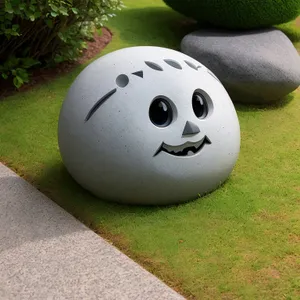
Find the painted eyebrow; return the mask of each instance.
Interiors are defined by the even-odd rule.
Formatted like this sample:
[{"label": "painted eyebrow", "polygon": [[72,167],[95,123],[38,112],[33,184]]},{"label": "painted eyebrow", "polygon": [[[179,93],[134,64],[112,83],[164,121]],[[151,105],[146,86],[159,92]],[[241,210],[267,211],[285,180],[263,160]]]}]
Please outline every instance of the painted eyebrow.
[{"label": "painted eyebrow", "polygon": [[95,103],[88,113],[85,119],[85,122],[87,122],[92,116],[106,100],[107,100],[118,90],[115,88],[106,94]]}]

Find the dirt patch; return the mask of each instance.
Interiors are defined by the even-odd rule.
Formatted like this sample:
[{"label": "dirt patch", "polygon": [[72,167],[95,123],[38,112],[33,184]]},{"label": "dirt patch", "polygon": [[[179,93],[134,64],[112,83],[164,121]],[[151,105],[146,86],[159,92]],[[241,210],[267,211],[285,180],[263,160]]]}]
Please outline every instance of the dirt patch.
[{"label": "dirt patch", "polygon": [[273,268],[269,267],[267,268],[262,269],[258,272],[264,277],[269,278],[279,279],[280,277],[280,272],[277,270]]},{"label": "dirt patch", "polygon": [[0,163],[1,163],[5,166],[10,169],[14,172],[19,176],[25,180],[31,183],[33,183],[33,177],[29,175],[26,171],[25,167],[24,166],[19,164],[18,167],[13,166],[13,164],[9,162],[2,157],[0,157]]},{"label": "dirt patch", "polygon": [[241,299],[241,297],[239,297],[235,294],[231,292],[223,292],[221,295],[221,299],[224,300],[234,300]]},{"label": "dirt patch", "polygon": [[288,237],[289,244],[290,243],[300,245],[300,235],[290,233]]},{"label": "dirt patch", "polygon": [[300,17],[299,17],[295,20],[295,24],[297,28],[298,26],[300,29]]},{"label": "dirt patch", "polygon": [[92,41],[87,41],[87,49],[84,50],[82,56],[73,62],[64,62],[59,64],[52,68],[45,68],[33,70],[30,78],[30,83],[23,85],[18,91],[13,85],[11,81],[0,79],[0,100],[4,98],[13,94],[29,90],[30,89],[37,85],[43,84],[52,80],[58,76],[65,74],[71,71],[76,67],[81,64],[83,64],[94,57],[103,50],[106,46],[112,39],[112,33],[108,28],[104,27],[102,29],[102,35],[98,35],[98,33],[95,33]]},{"label": "dirt patch", "polygon": [[254,219],[261,221],[261,220],[266,221],[273,221],[273,222],[285,220],[287,219],[287,215],[285,213],[281,212],[276,213],[272,213],[266,210],[261,210],[261,211],[257,213],[254,217]]},{"label": "dirt patch", "polygon": [[299,261],[300,261],[300,257],[299,255],[291,254],[285,257],[284,256],[283,263],[285,267],[290,268],[292,267],[298,269],[296,270],[300,270],[300,266]]}]

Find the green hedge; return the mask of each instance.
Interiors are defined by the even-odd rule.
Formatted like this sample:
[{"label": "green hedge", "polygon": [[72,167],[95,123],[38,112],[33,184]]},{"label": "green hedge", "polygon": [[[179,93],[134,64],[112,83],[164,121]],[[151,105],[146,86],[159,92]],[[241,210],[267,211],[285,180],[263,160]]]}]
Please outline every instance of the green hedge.
[{"label": "green hedge", "polygon": [[284,23],[294,19],[299,15],[300,5],[300,0],[162,0],[168,5],[176,11],[201,22],[209,23],[217,27],[232,29],[251,29],[270,26]]},{"label": "green hedge", "polygon": [[92,37],[95,28],[100,28],[105,21],[112,15],[113,10],[122,8],[122,0],[6,0],[0,2],[0,76],[4,79],[12,79],[16,87],[20,87],[25,82],[29,82],[28,70],[37,65],[47,66],[64,61],[75,60],[86,46],[85,40]]}]

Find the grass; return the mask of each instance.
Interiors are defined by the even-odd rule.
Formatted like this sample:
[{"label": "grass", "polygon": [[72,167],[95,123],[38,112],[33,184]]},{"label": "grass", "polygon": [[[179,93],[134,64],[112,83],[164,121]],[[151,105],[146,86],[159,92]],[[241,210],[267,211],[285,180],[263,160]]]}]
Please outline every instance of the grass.
[{"label": "grass", "polygon": [[[70,85],[83,66],[71,73],[25,93],[16,94],[0,102],[0,160],[15,170],[56,202],[109,240],[160,278],[191,299],[300,299],[300,129],[300,92],[293,93],[285,103],[276,107],[262,108],[236,106],[241,126],[242,144],[239,160],[230,178],[222,188],[203,198],[180,206],[164,207],[148,207],[126,206],[107,203],[95,198],[75,184],[62,165],[57,144],[57,124],[60,107]],[[167,8],[158,0],[125,0],[127,8],[111,21],[109,26],[114,34],[113,42],[106,48],[102,55],[120,48],[137,45],[156,45],[177,49],[182,37],[194,27],[183,17]],[[294,40],[299,34],[296,29],[292,29]]]}]

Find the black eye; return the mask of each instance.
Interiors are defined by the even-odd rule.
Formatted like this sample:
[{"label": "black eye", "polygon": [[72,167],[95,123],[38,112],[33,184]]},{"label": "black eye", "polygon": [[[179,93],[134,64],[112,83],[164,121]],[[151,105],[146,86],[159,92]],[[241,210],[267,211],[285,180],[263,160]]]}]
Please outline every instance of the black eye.
[{"label": "black eye", "polygon": [[149,110],[149,115],[151,122],[155,125],[159,127],[166,127],[172,122],[173,116],[172,108],[167,100],[163,98],[156,98],[151,104]]},{"label": "black eye", "polygon": [[195,114],[198,118],[203,119],[208,115],[208,105],[204,95],[203,96],[200,92],[196,92],[193,94],[192,103],[193,109]]}]

